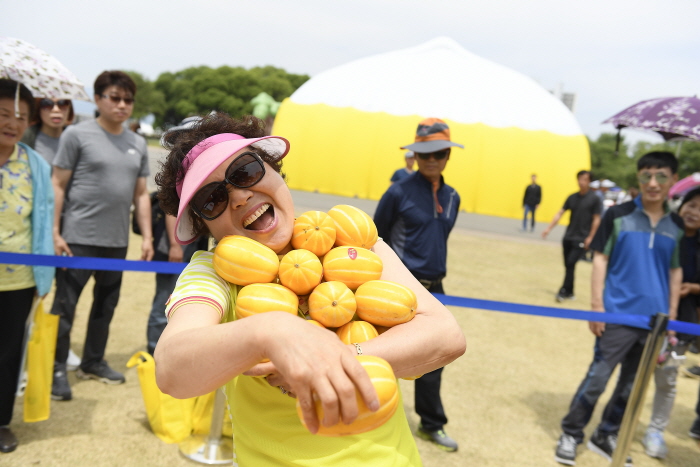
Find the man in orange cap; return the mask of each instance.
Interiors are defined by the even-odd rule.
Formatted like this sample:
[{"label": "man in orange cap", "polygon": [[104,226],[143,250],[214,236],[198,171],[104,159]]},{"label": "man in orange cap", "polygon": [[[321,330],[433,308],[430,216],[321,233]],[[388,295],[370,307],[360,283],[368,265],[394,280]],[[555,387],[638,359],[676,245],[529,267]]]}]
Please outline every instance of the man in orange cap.
[{"label": "man in orange cap", "polygon": [[[413,151],[418,167],[417,171],[390,186],[379,202],[374,218],[379,234],[394,250],[412,274],[432,293],[444,293],[442,281],[446,274],[447,240],[456,220],[460,203],[460,197],[456,190],[445,183],[442,174],[450,157],[451,147],[464,147],[450,140],[450,130],[445,122],[436,118],[429,118],[419,122],[414,143],[400,148]],[[417,436],[432,442],[445,451],[452,452],[457,450],[459,444],[445,433],[444,426],[447,422],[440,395],[442,367],[417,379],[415,383],[415,407],[421,421],[417,432]]]}]

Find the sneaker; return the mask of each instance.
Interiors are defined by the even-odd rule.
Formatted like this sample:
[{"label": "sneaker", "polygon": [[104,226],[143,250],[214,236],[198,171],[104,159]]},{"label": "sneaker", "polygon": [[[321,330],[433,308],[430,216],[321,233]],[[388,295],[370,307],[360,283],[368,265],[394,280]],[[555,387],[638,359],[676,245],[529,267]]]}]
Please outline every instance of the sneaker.
[{"label": "sneaker", "polygon": [[695,439],[700,440],[700,417],[697,417],[695,420],[688,433],[690,437]]},{"label": "sneaker", "polygon": [[647,430],[642,442],[643,447],[644,446],[646,454],[653,458],[664,459],[668,453],[668,449],[665,441],[662,432],[655,430]]},{"label": "sneaker", "polygon": [[66,366],[67,371],[76,371],[79,367],[81,363],[81,358],[76,355],[72,350],[73,349],[69,349],[69,354],[67,359]]},{"label": "sneaker", "polygon": [[418,426],[417,434],[420,438],[433,443],[439,448],[446,451],[451,452],[457,451],[458,447],[458,443],[447,435],[444,430],[428,431],[423,429],[421,425]]},{"label": "sneaker", "polygon": [[562,434],[558,441],[555,453],[555,460],[559,463],[572,466],[575,465],[577,442],[573,436],[566,434]]},{"label": "sneaker", "polygon": [[696,354],[700,354],[700,348],[698,348],[697,339],[695,341],[690,344],[689,349],[688,349],[690,353]]},{"label": "sneaker", "polygon": [[68,401],[72,399],[72,394],[70,386],[68,382],[67,377],[66,371],[62,369],[57,369],[59,370],[54,371],[52,384],[51,397],[52,400],[61,401]]},{"label": "sneaker", "polygon": [[[613,453],[617,445],[617,434],[604,434],[600,433],[596,430],[591,437],[587,444],[588,449],[604,457],[609,462],[613,461],[612,460]],[[625,463],[625,467],[633,467],[632,457],[627,456]]]},{"label": "sneaker", "polygon": [[560,292],[556,295],[556,297],[555,298],[557,302],[562,302],[565,300],[575,300],[575,295],[573,294],[567,294]]},{"label": "sneaker", "polygon": [[686,367],[681,368],[681,372],[687,377],[700,379],[700,366],[697,366],[697,365],[690,368],[684,368]]},{"label": "sneaker", "polygon": [[124,383],[125,379],[124,375],[110,368],[106,361],[104,360],[88,368],[79,368],[76,373],[76,376],[81,379],[94,379],[103,383],[116,385]]}]

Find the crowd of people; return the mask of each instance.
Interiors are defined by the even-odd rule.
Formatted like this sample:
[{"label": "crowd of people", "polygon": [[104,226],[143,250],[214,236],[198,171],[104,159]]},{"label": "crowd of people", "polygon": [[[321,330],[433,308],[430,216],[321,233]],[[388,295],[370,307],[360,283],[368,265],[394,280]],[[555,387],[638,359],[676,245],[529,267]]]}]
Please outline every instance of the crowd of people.
[{"label": "crowd of people", "polygon": [[[93,84],[97,118],[73,125],[74,111],[70,100],[37,99],[20,83],[0,78],[0,251],[124,260],[132,227],[141,233],[141,260],[189,262],[181,275],[157,274],[144,345],[155,356],[157,380],[162,391],[179,398],[203,395],[223,386],[230,406],[237,459],[251,465],[421,465],[419,455],[402,405],[383,427],[361,434],[332,438],[314,437],[320,426],[351,422],[358,416],[356,390],[369,410],[378,410],[377,395],[355,355],[378,355],[390,363],[397,377],[423,376],[415,380],[415,409],[420,419],[415,435],[450,453],[458,450],[458,442],[445,432],[448,420],[441,396],[442,368],[466,352],[466,340],[455,318],[432,294],[444,294],[443,281],[447,273],[447,244],[460,208],[460,195],[442,176],[453,150],[464,146],[451,140],[449,125],[435,117],[419,122],[413,142],[404,146],[406,166],[396,171],[373,216],[381,240],[372,248],[385,265],[381,278],[405,285],[419,297],[415,319],[391,328],[373,340],[347,346],[326,330],[310,326],[287,313],[267,313],[236,320],[233,312],[239,286],[227,283],[214,272],[210,243],[232,234],[255,239],[280,254],[290,251],[295,209],[281,166],[291,144],[285,138],[267,135],[264,122],[254,117],[235,119],[221,112],[188,119],[165,133],[162,143],[169,152],[156,178],[157,197],[146,190],[149,167],[146,140],[126,127],[138,91],[131,77],[120,71],[104,71]],[[569,196],[542,235],[545,239],[568,209],[572,215],[563,240],[565,278],[555,300],[573,300],[575,263],[589,250],[593,250],[592,309],[597,312],[649,315],[663,309],[673,319],[697,322],[700,286],[700,189],[686,195],[677,215],[666,204],[667,193],[676,178],[677,162],[671,153],[655,152],[641,158],[637,169],[641,195],[607,209],[591,187],[591,172],[578,172],[579,191]],[[21,365],[25,326],[34,302],[56,287],[51,312],[59,317],[51,398],[70,402],[71,333],[77,302],[89,278],[94,278],[93,295],[82,354],[76,364],[76,377],[117,385],[126,379],[105,360],[110,324],[119,300],[123,272],[4,264],[0,266],[0,313],[6,324],[0,328],[0,452],[11,453],[19,443],[10,426]],[[647,333],[632,327],[591,322],[589,327],[596,338],[593,361],[563,420],[555,459],[572,466],[594,406],[617,364],[622,366],[616,389],[588,446],[610,459]],[[668,452],[662,435],[671,416],[678,368],[672,357],[657,369],[653,415],[642,441],[649,456],[663,458]],[[535,212],[543,198],[534,173],[523,197],[523,231],[535,229]],[[667,332],[671,357],[682,356],[693,339]],[[697,418],[689,433],[700,440],[700,393]],[[324,419],[317,419],[315,400],[324,407]],[[298,420],[296,403],[301,407],[304,425]]]}]

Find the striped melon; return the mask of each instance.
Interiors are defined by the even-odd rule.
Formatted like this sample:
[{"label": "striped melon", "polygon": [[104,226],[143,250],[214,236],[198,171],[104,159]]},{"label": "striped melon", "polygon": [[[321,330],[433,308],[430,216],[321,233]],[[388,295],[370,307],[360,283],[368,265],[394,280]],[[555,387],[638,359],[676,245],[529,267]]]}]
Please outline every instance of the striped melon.
[{"label": "striped melon", "polygon": [[[399,397],[397,380],[389,363],[380,357],[366,355],[356,356],[367,372],[373,384],[378,396],[380,407],[375,413],[369,410],[358,392],[356,390],[356,398],[359,411],[358,417],[351,423],[347,425],[341,422],[329,427],[320,425],[317,434],[323,436],[341,436],[359,434],[378,428],[392,417],[398,407]],[[324,414],[321,402],[314,393],[315,410],[319,420],[323,420]],[[304,425],[304,419],[298,399],[296,406],[298,415]]]},{"label": "striped melon", "polygon": [[370,323],[365,321],[358,320],[356,321],[351,321],[345,324],[336,330],[336,333],[344,344],[362,343],[378,336],[378,333],[374,326]]},{"label": "striped melon", "polygon": [[276,253],[268,247],[252,239],[242,236],[225,236],[216,246],[213,257],[213,267],[220,276],[231,283],[243,286],[254,283],[264,283],[271,282],[276,279],[279,267],[279,261]]},{"label": "striped melon", "polygon": [[297,295],[287,288],[281,285],[273,283],[257,283],[250,284],[240,289],[237,296],[235,307],[236,318],[241,319],[259,313],[279,311],[297,315],[298,305],[298,299]]},{"label": "striped melon", "polygon": [[336,235],[335,246],[351,246],[369,249],[378,241],[378,234],[376,226],[370,216],[358,208],[348,205],[337,205],[328,211],[328,215],[335,221]]},{"label": "striped melon", "polygon": [[281,284],[287,287],[298,295],[305,295],[310,293],[321,281],[323,273],[323,268],[321,263],[317,256],[310,251],[303,249],[289,251],[281,260],[279,268],[279,280]]},{"label": "striped melon", "polygon": [[326,329],[325,328],[321,323],[312,319],[307,319],[306,322],[313,325],[318,327]]},{"label": "striped melon", "polygon": [[323,262],[324,278],[328,281],[339,281],[345,283],[352,291],[367,281],[379,279],[382,273],[383,265],[381,260],[377,254],[367,249],[344,246],[331,249],[324,257]]},{"label": "striped melon", "polygon": [[333,219],[325,213],[320,211],[308,211],[300,216],[295,220],[292,239],[291,241],[293,248],[309,250],[317,256],[323,256],[332,248],[336,238],[336,232],[335,223]]},{"label": "striped melon", "polygon": [[330,281],[319,284],[309,296],[309,316],[326,327],[339,327],[349,322],[352,318],[356,309],[355,297],[348,287],[343,283],[339,281]]},{"label": "striped melon", "polygon": [[389,327],[409,321],[415,316],[417,305],[417,298],[414,292],[409,288],[394,282],[383,280],[373,280],[365,283],[358,287],[355,293],[357,304],[357,316],[364,320],[377,325]]}]

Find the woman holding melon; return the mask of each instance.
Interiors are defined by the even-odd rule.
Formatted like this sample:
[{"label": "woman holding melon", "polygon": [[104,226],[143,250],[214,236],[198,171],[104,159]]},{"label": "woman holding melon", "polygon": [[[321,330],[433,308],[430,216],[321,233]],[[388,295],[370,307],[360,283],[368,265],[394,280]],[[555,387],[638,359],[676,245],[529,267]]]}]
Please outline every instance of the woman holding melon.
[{"label": "woman holding melon", "polygon": [[[381,263],[375,278],[392,282],[418,300],[406,321],[365,342],[345,344],[336,333],[321,326],[312,326],[295,314],[296,300],[290,308],[287,301],[263,313],[241,313],[242,301],[272,301],[280,284],[269,283],[270,292],[245,293],[238,275],[258,287],[277,278],[258,278],[272,262],[282,278],[285,261],[278,265],[273,257],[295,251],[291,241],[296,228],[293,201],[281,170],[281,160],[290,148],[285,138],[264,135],[264,122],[249,116],[239,121],[220,113],[208,116],[191,129],[164,136],[164,144],[170,152],[156,180],[163,210],[177,216],[176,237],[183,245],[204,234],[211,234],[218,243],[216,252],[197,252],[181,276],[165,311],[170,319],[155,351],[158,384],[164,392],[180,398],[194,397],[224,386],[232,416],[236,460],[241,466],[318,465],[422,465],[400,401],[387,412],[384,391],[370,367],[388,362],[396,377],[414,377],[448,364],[465,352],[465,339],[452,314],[414,279],[391,249],[379,239],[368,251],[361,246],[343,246],[345,257],[364,259],[369,265]],[[342,429],[347,425],[354,427],[372,414],[388,413],[379,427],[364,425],[354,431]],[[308,260],[306,253],[286,264],[294,267]],[[368,300],[377,295],[368,281]]]}]

